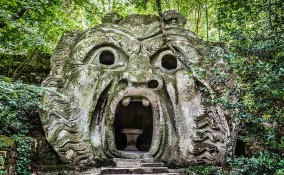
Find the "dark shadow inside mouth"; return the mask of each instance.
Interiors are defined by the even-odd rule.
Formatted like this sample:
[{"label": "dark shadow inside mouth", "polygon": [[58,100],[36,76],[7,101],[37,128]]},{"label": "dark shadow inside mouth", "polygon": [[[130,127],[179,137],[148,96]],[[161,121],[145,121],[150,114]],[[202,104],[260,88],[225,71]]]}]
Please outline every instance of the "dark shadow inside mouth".
[{"label": "dark shadow inside mouth", "polygon": [[[116,112],[114,124],[115,145],[117,150],[136,151],[134,150],[127,150],[129,143],[129,135],[134,135],[138,136],[136,143],[132,143],[132,145],[135,145],[138,151],[148,152],[151,146],[153,130],[153,116],[151,104],[147,107],[143,106],[141,101],[131,101],[126,107],[120,102],[117,107]],[[136,133],[140,131],[142,133]]]}]

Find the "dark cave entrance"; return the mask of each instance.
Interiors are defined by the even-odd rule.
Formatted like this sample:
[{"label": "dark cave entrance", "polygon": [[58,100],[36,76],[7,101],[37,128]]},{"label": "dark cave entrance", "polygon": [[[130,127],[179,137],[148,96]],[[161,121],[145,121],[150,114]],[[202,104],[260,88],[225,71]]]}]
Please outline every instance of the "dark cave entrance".
[{"label": "dark cave entrance", "polygon": [[152,107],[150,103],[146,104],[142,102],[142,98],[137,98],[131,97],[131,100],[123,104],[123,100],[118,104],[115,117],[114,126],[115,145],[117,150],[125,151],[129,151],[148,152],[151,146],[152,141],[153,129],[153,116]]}]

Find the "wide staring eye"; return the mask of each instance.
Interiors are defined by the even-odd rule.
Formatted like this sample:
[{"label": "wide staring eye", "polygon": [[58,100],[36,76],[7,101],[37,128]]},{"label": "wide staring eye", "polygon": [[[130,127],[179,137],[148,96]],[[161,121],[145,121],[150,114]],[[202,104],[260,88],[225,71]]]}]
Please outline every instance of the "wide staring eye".
[{"label": "wide staring eye", "polygon": [[163,56],[161,60],[161,63],[162,67],[168,70],[172,70],[177,68],[178,64],[176,57],[175,57],[172,55],[167,54]]},{"label": "wide staring eye", "polygon": [[174,55],[171,51],[172,50],[164,50],[159,52],[155,55],[153,57],[153,61],[152,63],[154,68],[158,68],[162,71],[166,73],[174,73],[179,70],[183,69],[183,65],[182,64]]},{"label": "wide staring eye", "polygon": [[99,56],[99,62],[104,65],[113,65],[115,61],[115,57],[113,53],[112,52],[107,50],[108,51],[102,51]]},{"label": "wide staring eye", "polygon": [[110,46],[104,46],[102,47],[98,47],[89,52],[87,57],[84,61],[85,64],[94,64],[104,69],[116,69],[122,67],[126,65],[126,60],[127,56],[126,55],[123,51],[118,48]]}]

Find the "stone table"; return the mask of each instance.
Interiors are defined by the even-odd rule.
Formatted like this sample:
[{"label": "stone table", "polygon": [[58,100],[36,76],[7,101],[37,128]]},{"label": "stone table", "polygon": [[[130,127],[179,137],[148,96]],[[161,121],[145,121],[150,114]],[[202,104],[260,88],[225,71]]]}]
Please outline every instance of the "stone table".
[{"label": "stone table", "polygon": [[143,134],[143,130],[141,129],[136,129],[128,128],[124,128],[126,129],[122,129],[121,133],[124,133],[126,135],[127,139],[127,145],[125,149],[123,150],[128,151],[138,151],[137,147],[136,146],[136,142],[139,135]]}]

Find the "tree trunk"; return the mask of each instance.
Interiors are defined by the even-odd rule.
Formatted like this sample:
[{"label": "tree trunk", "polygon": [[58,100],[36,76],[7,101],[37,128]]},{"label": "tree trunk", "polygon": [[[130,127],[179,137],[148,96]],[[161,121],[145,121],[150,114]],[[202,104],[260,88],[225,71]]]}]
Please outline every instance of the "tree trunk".
[{"label": "tree trunk", "polygon": [[208,24],[209,26],[208,21],[208,12],[207,3],[205,7],[206,13],[206,37],[208,42],[209,38],[209,33],[208,32],[209,28]]},{"label": "tree trunk", "polygon": [[198,34],[199,30],[199,25],[201,16],[201,12],[200,5],[198,5],[197,10],[196,24],[196,34]]}]

